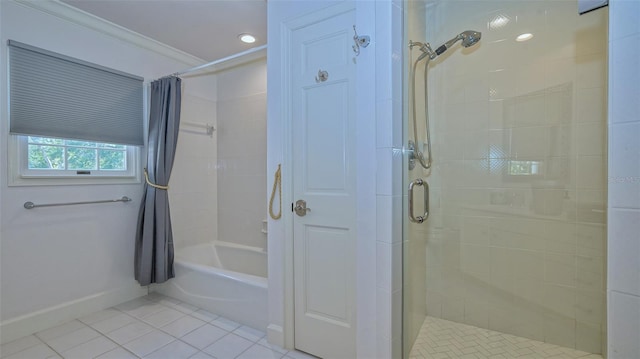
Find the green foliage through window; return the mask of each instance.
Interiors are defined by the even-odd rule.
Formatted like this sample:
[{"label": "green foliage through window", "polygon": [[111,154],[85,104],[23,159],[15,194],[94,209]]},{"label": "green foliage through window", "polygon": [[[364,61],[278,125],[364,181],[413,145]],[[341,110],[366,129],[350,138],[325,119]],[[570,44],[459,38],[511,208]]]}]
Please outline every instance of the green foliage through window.
[{"label": "green foliage through window", "polygon": [[28,136],[28,168],[32,170],[48,170],[75,171],[80,170],[87,171],[125,171],[127,168],[127,149],[125,145],[91,142],[79,140],[61,139]]}]

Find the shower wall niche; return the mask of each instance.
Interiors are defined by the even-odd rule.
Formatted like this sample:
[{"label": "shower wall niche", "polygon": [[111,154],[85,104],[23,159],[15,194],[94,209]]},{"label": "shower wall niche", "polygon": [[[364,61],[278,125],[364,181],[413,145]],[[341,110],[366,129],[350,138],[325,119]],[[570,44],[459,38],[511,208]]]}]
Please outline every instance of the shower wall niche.
[{"label": "shower wall niche", "polygon": [[[593,353],[602,353],[605,324],[606,172],[607,7],[579,17],[575,1],[445,1],[407,2],[407,40],[428,41],[436,47],[454,34],[469,29],[483,31],[479,45],[465,49],[457,46],[430,63],[429,75],[430,107],[434,162],[432,172],[417,168],[407,173],[407,178],[425,178],[431,186],[431,216],[424,225],[408,224],[405,239],[405,334],[414,338],[425,315],[490,329]],[[418,87],[422,88],[422,70],[419,65]],[[532,34],[528,40],[518,41],[518,35]],[[409,125],[407,138],[414,138]],[[425,138],[423,124],[419,136]]]}]

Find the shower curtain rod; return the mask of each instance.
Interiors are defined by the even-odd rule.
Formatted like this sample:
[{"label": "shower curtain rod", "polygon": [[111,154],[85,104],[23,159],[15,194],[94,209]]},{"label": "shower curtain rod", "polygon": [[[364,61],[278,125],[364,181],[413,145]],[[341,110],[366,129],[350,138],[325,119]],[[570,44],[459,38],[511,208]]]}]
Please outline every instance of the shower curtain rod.
[{"label": "shower curtain rod", "polygon": [[216,60],[200,65],[187,69],[165,76],[165,77],[172,76],[178,76],[197,71],[204,69],[208,67],[223,63],[243,56],[251,54],[256,53],[265,49],[267,49],[267,45],[264,45],[256,47]]}]

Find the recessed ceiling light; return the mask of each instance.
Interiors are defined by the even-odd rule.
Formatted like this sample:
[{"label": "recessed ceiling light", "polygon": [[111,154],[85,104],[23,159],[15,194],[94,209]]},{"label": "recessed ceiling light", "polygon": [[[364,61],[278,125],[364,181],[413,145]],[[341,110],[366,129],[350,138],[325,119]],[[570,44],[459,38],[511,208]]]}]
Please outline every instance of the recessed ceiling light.
[{"label": "recessed ceiling light", "polygon": [[533,37],[533,34],[529,33],[524,33],[516,37],[516,41],[521,42],[529,40]]},{"label": "recessed ceiling light", "polygon": [[253,36],[249,34],[245,33],[238,35],[238,37],[242,42],[247,43],[254,43],[256,40],[257,39]]}]

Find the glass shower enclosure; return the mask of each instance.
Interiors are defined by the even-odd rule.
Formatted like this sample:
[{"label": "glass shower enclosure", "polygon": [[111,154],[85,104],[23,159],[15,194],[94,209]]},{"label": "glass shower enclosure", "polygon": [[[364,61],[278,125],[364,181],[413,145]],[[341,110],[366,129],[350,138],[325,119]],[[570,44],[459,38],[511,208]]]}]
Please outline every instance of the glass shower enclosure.
[{"label": "glass shower enclosure", "polygon": [[[479,43],[464,48],[459,41],[429,62],[426,85],[424,60],[411,72],[413,64],[422,53],[418,46],[405,50],[404,175],[405,213],[409,206],[408,184],[412,183],[413,218],[426,213],[424,192],[428,183],[429,217],[422,223],[412,222],[406,212],[403,228],[403,357],[428,358],[440,352],[454,357],[480,350],[469,337],[504,339],[533,352],[539,349],[602,354],[605,336],[606,180],[607,17],[607,7],[579,16],[576,0],[506,1],[421,0],[404,2],[405,42],[430,43],[433,51],[462,31],[477,30],[483,34]],[[432,166],[427,170],[417,161],[410,165],[410,143],[414,138],[412,95],[415,95],[416,149],[427,152],[425,111],[429,112]],[[495,344],[495,356],[504,352],[505,344]],[[455,337],[466,336],[456,350]],[[428,103],[425,107],[424,92],[428,85]],[[411,85],[415,74],[415,94]]]}]

